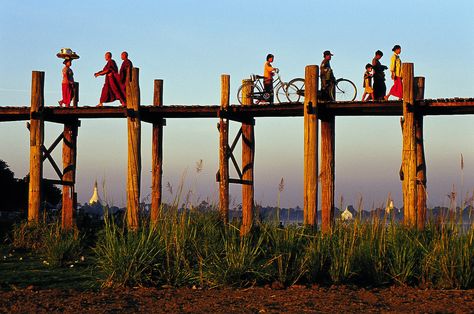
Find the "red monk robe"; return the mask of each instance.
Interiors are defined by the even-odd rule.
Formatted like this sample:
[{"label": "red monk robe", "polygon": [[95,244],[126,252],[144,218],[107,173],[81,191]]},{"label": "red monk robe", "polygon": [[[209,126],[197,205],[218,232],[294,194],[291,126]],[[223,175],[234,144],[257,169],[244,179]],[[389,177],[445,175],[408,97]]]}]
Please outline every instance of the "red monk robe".
[{"label": "red monk robe", "polygon": [[105,75],[105,82],[102,91],[100,99],[100,103],[112,102],[118,99],[124,107],[126,100],[125,95],[120,82],[120,77],[118,73],[118,68],[114,60],[110,59],[100,73]]},{"label": "red monk robe", "polygon": [[133,66],[131,61],[128,59],[124,59],[126,60],[123,60],[119,73],[122,86],[126,84],[126,77],[131,75],[131,70]]}]

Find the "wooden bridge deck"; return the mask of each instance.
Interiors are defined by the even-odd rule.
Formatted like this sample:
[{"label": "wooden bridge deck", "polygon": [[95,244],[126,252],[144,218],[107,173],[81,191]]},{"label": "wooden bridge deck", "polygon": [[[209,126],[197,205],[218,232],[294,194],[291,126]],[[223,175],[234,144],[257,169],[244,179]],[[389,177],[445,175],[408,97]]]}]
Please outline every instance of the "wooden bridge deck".
[{"label": "wooden bridge deck", "polygon": [[[398,116],[403,115],[401,101],[366,102],[357,101],[351,102],[321,102],[317,104],[337,116]],[[181,105],[165,106],[140,106],[140,114],[142,121],[151,121],[162,118],[219,118],[220,110],[219,105],[201,105],[197,106]],[[111,106],[98,107],[82,106],[75,108],[46,107],[43,112],[45,121],[62,121],[70,119],[97,118],[126,118],[128,114],[126,108]],[[248,106],[230,105],[227,112],[230,116],[255,117],[274,117],[303,116],[303,103],[283,103],[278,105],[262,105]],[[474,98],[454,98],[450,99],[427,99],[419,102],[419,107],[424,115],[443,115],[474,114]],[[0,107],[0,121],[21,121],[30,119],[30,107]]]}]

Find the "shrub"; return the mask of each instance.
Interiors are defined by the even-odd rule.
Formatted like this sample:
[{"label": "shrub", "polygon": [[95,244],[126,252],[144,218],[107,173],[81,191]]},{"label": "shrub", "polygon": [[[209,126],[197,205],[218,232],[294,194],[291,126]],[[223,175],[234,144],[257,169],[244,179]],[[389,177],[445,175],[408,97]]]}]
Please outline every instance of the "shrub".
[{"label": "shrub", "polygon": [[62,230],[58,222],[49,225],[43,237],[43,244],[41,251],[50,266],[56,267],[60,267],[79,259],[83,249],[81,242],[81,238],[79,235],[79,231],[75,228],[71,230]]},{"label": "shrub", "polygon": [[97,259],[97,267],[102,275],[102,286],[108,287],[115,286],[131,286],[152,283],[156,280],[155,275],[159,267],[159,256],[163,251],[163,247],[160,240],[160,236],[155,227],[146,225],[140,227],[136,230],[132,231],[117,226],[110,218],[106,216],[103,233],[94,249]]},{"label": "shrub", "polygon": [[13,239],[12,244],[14,248],[19,249],[39,250],[44,246],[43,237],[47,232],[49,226],[43,221],[35,222],[37,223],[24,221],[13,226],[12,237]]}]

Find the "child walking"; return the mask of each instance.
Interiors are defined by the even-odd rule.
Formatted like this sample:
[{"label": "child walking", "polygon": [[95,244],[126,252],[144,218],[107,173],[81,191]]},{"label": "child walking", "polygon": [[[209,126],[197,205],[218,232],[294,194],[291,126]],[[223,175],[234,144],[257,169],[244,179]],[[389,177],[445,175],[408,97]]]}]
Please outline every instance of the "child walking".
[{"label": "child walking", "polygon": [[372,80],[373,74],[372,69],[373,71],[373,67],[369,62],[365,67],[366,70],[364,74],[364,81],[363,86],[364,88],[364,92],[362,96],[362,101],[374,100],[374,95],[372,85]]}]

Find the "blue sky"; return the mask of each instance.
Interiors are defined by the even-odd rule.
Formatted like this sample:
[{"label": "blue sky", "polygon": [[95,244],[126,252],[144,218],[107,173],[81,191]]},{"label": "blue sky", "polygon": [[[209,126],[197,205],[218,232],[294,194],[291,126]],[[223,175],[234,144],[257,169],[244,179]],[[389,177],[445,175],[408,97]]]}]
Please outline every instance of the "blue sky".
[{"label": "blue sky", "polygon": [[[265,55],[271,52],[284,80],[303,76],[306,64],[320,64],[323,50],[330,49],[334,54],[332,65],[337,77],[346,77],[357,83],[360,94],[364,67],[378,48],[384,52],[383,63],[388,64],[394,43],[402,46],[401,60],[415,63],[415,75],[426,77],[426,98],[474,97],[474,2],[469,0],[439,1],[396,1],[375,3],[371,1],[141,1],[0,1],[0,106],[24,106],[30,103],[31,70],[46,71],[45,98],[47,105],[55,105],[60,98],[61,62],[55,55],[61,47],[70,47],[82,57],[72,64],[76,81],[80,82],[80,105],[97,105],[104,78],[94,78],[93,74],[104,66],[104,51],[111,51],[119,65],[119,52],[127,50],[135,66],[140,68],[141,98],[143,105],[152,103],[154,79],[164,79],[164,104],[218,104],[220,95],[220,74],[231,74],[232,103],[240,82],[250,74],[262,72]],[[346,117],[336,119],[336,195],[344,197],[344,205],[355,203],[362,196],[365,208],[382,204],[388,193],[392,194],[397,206],[401,206],[401,186],[398,177],[401,155],[401,135],[398,117]],[[256,202],[265,205],[276,205],[279,180],[284,177],[285,188],[281,196],[281,206],[302,206],[303,168],[303,118],[261,118],[256,122]],[[218,167],[218,136],[215,119],[168,119],[164,138],[164,181],[176,188],[184,181],[184,191],[192,191],[195,202],[208,198],[212,203],[217,201],[216,171]],[[470,116],[425,117],[425,146],[427,161],[429,206],[448,204],[446,194],[454,187],[461,195],[474,189],[474,149],[471,143],[474,136],[474,117]],[[77,188],[80,203],[89,199],[94,179],[104,183],[107,200],[117,205],[125,204],[126,148],[126,120],[83,120],[79,133]],[[6,160],[18,177],[28,173],[28,133],[23,122],[0,123],[0,158]],[[142,123],[142,198],[150,194],[151,126]],[[45,142],[48,146],[61,131],[61,126],[47,122]],[[231,186],[231,194],[236,203],[240,202],[240,186]],[[195,164],[202,159],[204,167],[200,173],[195,172]],[[53,177],[54,171],[46,164],[44,176]],[[464,156],[464,174],[460,168],[460,153]],[[165,188],[165,200],[173,196]],[[237,123],[231,127],[236,133]]]}]

